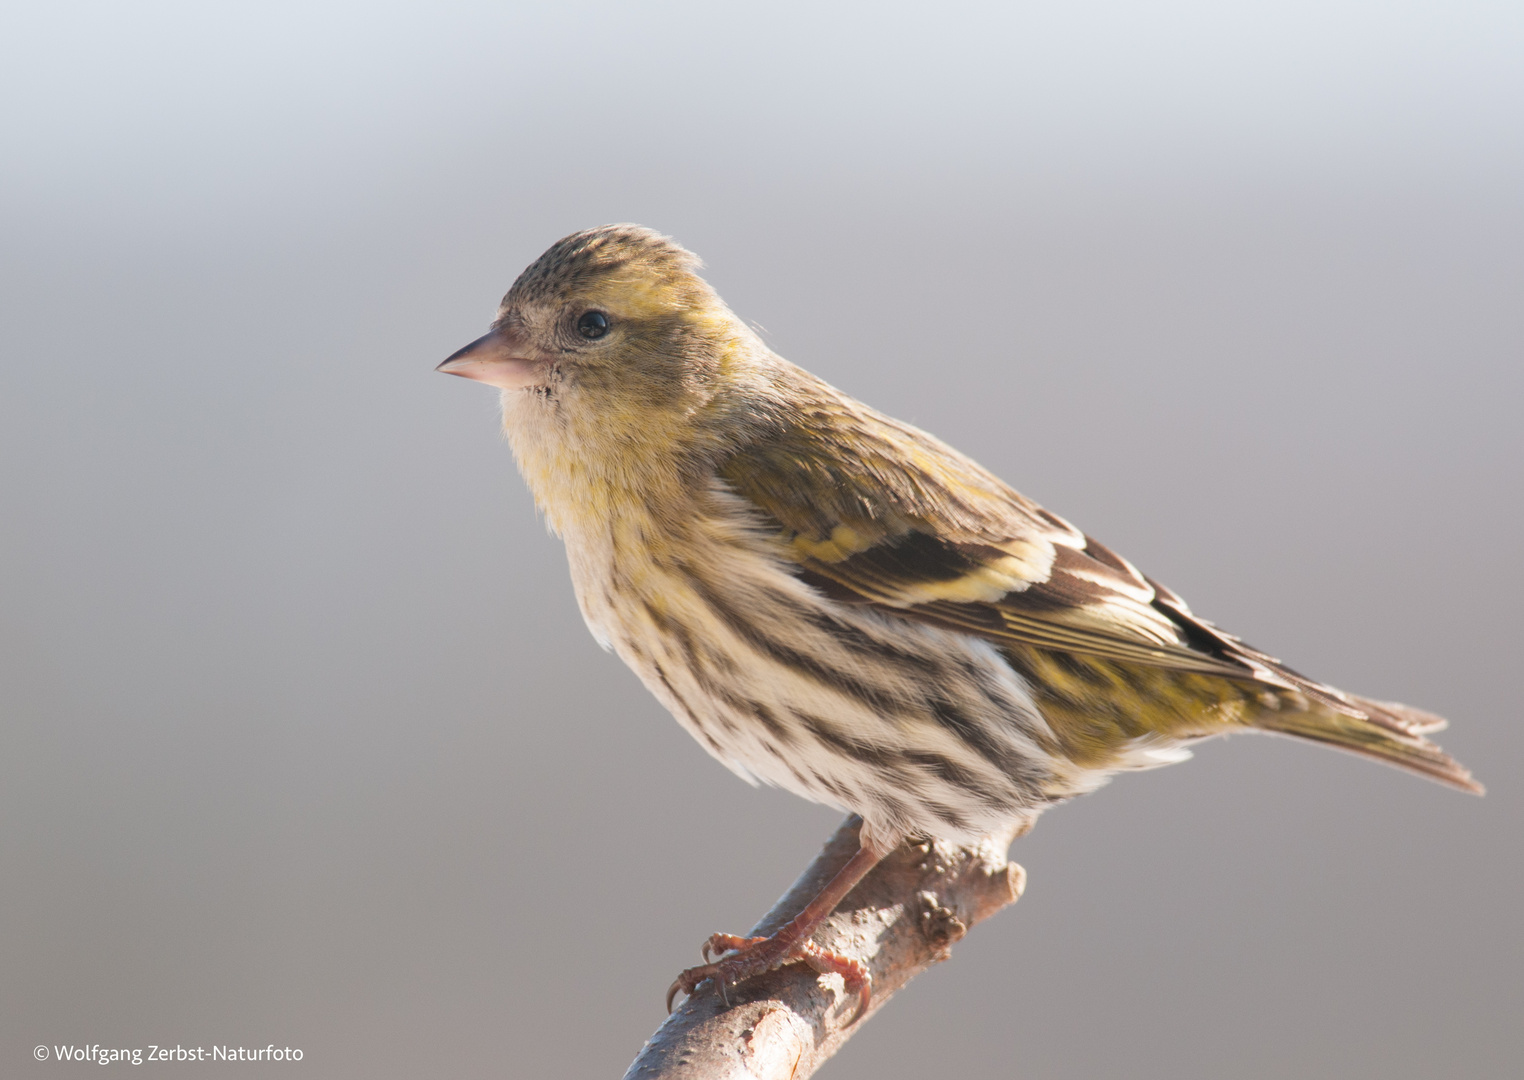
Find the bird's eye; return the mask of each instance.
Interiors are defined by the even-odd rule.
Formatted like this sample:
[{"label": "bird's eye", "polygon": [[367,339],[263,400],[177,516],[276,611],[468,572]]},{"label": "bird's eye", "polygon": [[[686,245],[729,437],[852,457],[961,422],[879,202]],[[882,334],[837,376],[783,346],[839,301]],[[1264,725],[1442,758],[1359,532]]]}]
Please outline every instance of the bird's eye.
[{"label": "bird's eye", "polygon": [[606,334],[609,328],[609,319],[604,313],[595,310],[586,312],[578,319],[576,326],[580,335],[589,340],[601,338]]}]

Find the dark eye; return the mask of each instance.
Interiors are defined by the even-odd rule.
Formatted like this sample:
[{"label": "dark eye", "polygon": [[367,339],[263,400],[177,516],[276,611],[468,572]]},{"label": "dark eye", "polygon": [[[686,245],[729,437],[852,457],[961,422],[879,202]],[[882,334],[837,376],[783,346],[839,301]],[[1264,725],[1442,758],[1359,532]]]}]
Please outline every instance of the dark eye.
[{"label": "dark eye", "polygon": [[609,326],[609,320],[604,313],[595,310],[586,312],[579,318],[576,325],[579,333],[585,338],[591,340],[600,338],[607,333]]}]

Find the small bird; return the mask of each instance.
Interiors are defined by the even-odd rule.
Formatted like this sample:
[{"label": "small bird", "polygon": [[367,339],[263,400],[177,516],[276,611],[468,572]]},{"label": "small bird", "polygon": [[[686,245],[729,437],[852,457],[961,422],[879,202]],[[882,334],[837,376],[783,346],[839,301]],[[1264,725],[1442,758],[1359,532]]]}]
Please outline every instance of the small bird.
[{"label": "small bird", "polygon": [[769,938],[712,935],[700,966],[681,972],[667,999],[712,979],[720,988],[795,960],[841,975],[863,1012],[871,994],[866,969],[811,942],[809,936],[871,867],[908,837],[968,841],[1013,825],[1026,830],[1045,808],[1096,789],[1114,774],[1183,761],[1193,741],[1233,731],[1272,732],[1344,749],[1480,795],[1472,774],[1425,737],[1447,721],[1407,706],[1358,697],[1303,676],[1193,614],[1180,597],[932,435],[875,411],[773,353],[697,273],[700,261],[665,235],[624,223],[577,232],[553,245],[512,284],[488,333],[448,358],[438,369],[500,388],[504,428],[519,468],[550,528],[564,540],[579,606],[596,640],[619,655],[705,749],[737,774],[861,816],[860,850],[795,920]]}]

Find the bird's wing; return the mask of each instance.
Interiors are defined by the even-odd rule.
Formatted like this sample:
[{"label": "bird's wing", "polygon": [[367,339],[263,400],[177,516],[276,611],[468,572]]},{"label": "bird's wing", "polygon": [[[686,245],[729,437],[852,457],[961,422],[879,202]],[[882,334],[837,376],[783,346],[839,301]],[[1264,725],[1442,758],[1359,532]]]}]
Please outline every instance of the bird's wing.
[{"label": "bird's wing", "polygon": [[927,434],[838,396],[777,424],[720,463],[719,478],[773,528],[804,579],[834,598],[976,635],[999,645],[1022,645],[1180,671],[1220,676],[1297,694],[1338,714],[1363,720],[1410,739],[1446,726],[1443,718],[1401,705],[1361,698],[1308,678],[1194,615],[1183,600],[1068,523],[1022,496],[971,460]]},{"label": "bird's wing", "polygon": [[1307,693],[1343,711],[1359,709],[1346,695],[1301,676],[1193,615],[1184,602],[1105,547],[1016,492],[965,456],[918,430],[849,402],[778,428],[727,458],[718,472],[725,483],[775,525],[801,576],[841,602],[858,603],[977,635],[998,644],[1014,643],[1172,669],[1242,679]]}]

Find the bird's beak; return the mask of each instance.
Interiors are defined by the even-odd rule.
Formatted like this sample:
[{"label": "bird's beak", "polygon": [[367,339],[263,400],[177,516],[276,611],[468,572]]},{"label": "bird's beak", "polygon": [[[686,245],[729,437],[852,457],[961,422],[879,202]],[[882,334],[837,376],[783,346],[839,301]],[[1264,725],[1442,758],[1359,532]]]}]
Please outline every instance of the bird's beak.
[{"label": "bird's beak", "polygon": [[531,350],[510,331],[499,329],[484,335],[448,357],[435,370],[481,382],[507,390],[517,390],[543,383],[548,370],[548,364],[529,355]]}]

